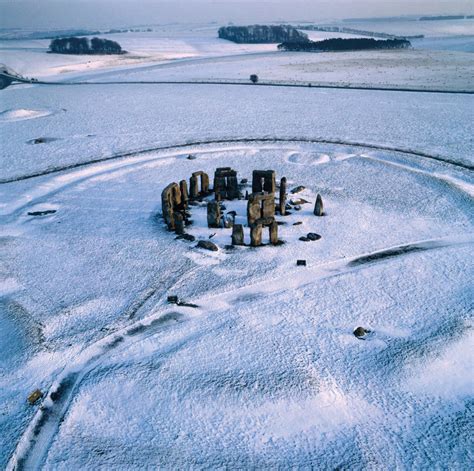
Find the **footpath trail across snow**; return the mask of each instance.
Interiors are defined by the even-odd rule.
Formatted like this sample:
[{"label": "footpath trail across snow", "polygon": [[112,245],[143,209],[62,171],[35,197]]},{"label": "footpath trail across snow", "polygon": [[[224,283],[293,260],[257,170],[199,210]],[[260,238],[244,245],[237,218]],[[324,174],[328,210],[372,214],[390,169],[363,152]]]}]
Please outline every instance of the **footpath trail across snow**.
[{"label": "footpath trail across snow", "polygon": [[[5,300],[16,303],[40,332],[21,357],[14,357],[15,371],[5,367],[0,389],[9,414],[0,426],[8,441],[1,450],[12,469],[79,467],[185,467],[197,462],[218,467],[246,466],[381,467],[388,459],[402,467],[412,463],[424,466],[442,462],[467,464],[465,415],[468,407],[467,387],[451,367],[442,371],[457,388],[447,389],[436,380],[438,362],[457,362],[460,372],[470,367],[463,353],[470,338],[472,298],[469,285],[474,269],[471,256],[473,247],[472,172],[463,166],[372,145],[273,140],[198,144],[147,152],[2,184],[8,194],[2,209],[2,251],[8,261]],[[200,169],[212,174],[217,165],[236,168],[241,178],[250,176],[253,168],[274,168],[279,176],[287,176],[290,186],[305,185],[301,196],[311,202],[284,219],[280,230],[285,246],[225,250],[231,234],[224,229],[213,230],[220,249],[217,253],[204,252],[166,232],[160,217],[159,189]],[[34,387],[42,387],[46,396],[34,414],[22,400]],[[316,192],[324,196],[326,216],[318,219],[311,214]],[[199,227],[200,208],[193,209],[196,223],[188,231],[206,239],[212,231]],[[199,307],[170,307],[165,300],[171,293]],[[373,332],[366,340],[356,340],[351,331],[360,324]],[[323,235],[321,240],[307,244],[298,238],[311,230]],[[308,267],[296,267],[298,258],[307,259]]]}]

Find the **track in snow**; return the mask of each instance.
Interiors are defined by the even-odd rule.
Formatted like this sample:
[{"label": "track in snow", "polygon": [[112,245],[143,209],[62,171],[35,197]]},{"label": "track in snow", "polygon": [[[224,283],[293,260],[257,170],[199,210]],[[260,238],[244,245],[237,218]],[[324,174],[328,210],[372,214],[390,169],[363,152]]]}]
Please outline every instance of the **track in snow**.
[{"label": "track in snow", "polygon": [[[53,384],[27,429],[20,440],[16,449],[7,466],[7,470],[14,471],[40,469],[63,420],[73,400],[74,394],[87,374],[100,367],[107,356],[119,349],[125,349],[178,323],[186,321],[186,315],[176,310],[169,310],[168,312],[152,315],[125,328],[101,339],[88,347],[80,356],[75,364],[68,367]],[[306,270],[302,275],[287,281],[287,290],[292,290],[314,282],[319,279],[340,276],[376,263],[383,263],[395,257],[421,251],[436,250],[454,246],[472,244],[474,239],[471,235],[458,238],[435,239],[397,246],[355,257],[348,261],[344,259],[331,262]],[[281,285],[273,279],[252,285],[250,295],[267,296],[281,289]],[[242,294],[249,295],[249,287],[247,286],[216,295],[220,298],[224,296],[229,306],[242,300]],[[196,300],[198,304],[212,306],[213,296]],[[136,310],[140,309],[144,303],[138,301]],[[201,315],[208,312],[205,308],[199,311]],[[172,348],[173,352],[178,346],[174,345]],[[308,271],[313,273],[309,276]],[[182,341],[178,347],[183,345]]]}]

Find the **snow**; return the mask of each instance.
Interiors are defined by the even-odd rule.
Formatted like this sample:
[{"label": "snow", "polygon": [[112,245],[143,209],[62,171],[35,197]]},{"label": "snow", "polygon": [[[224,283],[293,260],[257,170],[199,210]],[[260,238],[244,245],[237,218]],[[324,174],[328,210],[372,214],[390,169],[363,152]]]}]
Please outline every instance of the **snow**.
[{"label": "snow", "polygon": [[[473,105],[471,95],[273,88],[244,86],[129,85],[15,86],[2,91],[1,151],[0,310],[0,466],[12,470],[17,463],[28,469],[258,468],[349,469],[467,469],[472,461],[468,412],[472,396],[473,215]],[[167,231],[161,217],[161,190],[170,182],[186,179],[198,169],[212,176],[217,166],[236,168],[239,178],[250,179],[253,169],[275,169],[278,179],[286,175],[290,187],[306,186],[297,196],[310,201],[286,217],[278,216],[281,246],[227,248],[232,230],[207,228],[205,205],[191,207],[190,235],[217,243],[218,252],[205,251]],[[87,74],[90,79],[121,77],[191,77],[195,74],[236,74],[258,64],[276,76],[298,56],[263,54],[254,57],[204,58],[163,66]],[[237,222],[245,222],[246,200],[225,201],[226,211],[237,210]],[[325,217],[312,215],[316,194],[323,196]],[[198,54],[217,53],[205,32]],[[32,407],[25,398],[38,387],[46,395]],[[359,325],[373,331],[362,341],[352,332]],[[316,242],[298,240],[309,231],[323,236]],[[170,294],[197,307],[168,304]],[[12,119],[41,111],[51,113],[38,119]],[[177,32],[169,51],[182,52]],[[306,267],[295,265],[298,258],[308,261]]]}]

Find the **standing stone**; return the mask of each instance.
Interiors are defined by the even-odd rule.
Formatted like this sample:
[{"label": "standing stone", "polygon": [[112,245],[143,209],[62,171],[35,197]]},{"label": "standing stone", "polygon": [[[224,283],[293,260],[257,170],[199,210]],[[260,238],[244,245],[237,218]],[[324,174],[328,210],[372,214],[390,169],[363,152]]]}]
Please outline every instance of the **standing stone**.
[{"label": "standing stone", "polygon": [[179,184],[180,189],[181,193],[181,200],[183,208],[184,209],[188,208],[189,198],[187,181],[185,180],[181,180]]},{"label": "standing stone", "polygon": [[175,226],[175,230],[176,234],[180,235],[184,234],[184,228],[185,228],[183,215],[180,213],[175,213],[174,218]]},{"label": "standing stone", "polygon": [[227,195],[228,199],[232,200],[238,198],[239,196],[239,190],[238,185],[237,172],[233,170],[227,178]]},{"label": "standing stone", "polygon": [[190,178],[190,199],[193,200],[198,198],[199,194],[199,188],[198,177],[194,175],[193,174]]},{"label": "standing stone", "polygon": [[262,208],[262,218],[266,219],[269,218],[274,218],[275,214],[275,203],[273,195],[269,195],[263,199]]},{"label": "standing stone", "polygon": [[275,221],[269,226],[270,242],[273,245],[277,245],[278,243],[278,223]]},{"label": "standing stone", "polygon": [[270,193],[275,193],[276,184],[275,183],[275,172],[271,170],[254,170],[252,174],[252,192],[255,193],[265,192]]},{"label": "standing stone", "polygon": [[224,199],[225,199],[226,193],[226,186],[225,177],[217,175],[216,175],[214,179],[214,192],[216,196],[216,200],[218,198],[219,200]]},{"label": "standing stone", "polygon": [[236,224],[233,226],[232,235],[232,245],[244,245],[244,228],[242,224]]},{"label": "standing stone", "polygon": [[287,188],[287,180],[284,176],[281,180],[280,184],[279,195],[279,212],[282,216],[286,214],[286,210]]},{"label": "standing stone", "polygon": [[261,245],[262,241],[262,226],[263,225],[257,224],[253,226],[252,225],[250,233],[251,241],[251,246],[253,247],[257,247]]},{"label": "standing stone", "polygon": [[203,172],[201,174],[201,191],[204,195],[208,193],[209,191],[209,177],[207,173]]},{"label": "standing stone", "polygon": [[211,201],[207,203],[207,217],[208,227],[212,228],[216,228],[220,227],[220,223],[221,215],[220,206],[218,201]]},{"label": "standing stone", "polygon": [[323,203],[322,198],[320,194],[318,194],[316,200],[314,210],[314,215],[319,216],[323,216],[324,212]]}]

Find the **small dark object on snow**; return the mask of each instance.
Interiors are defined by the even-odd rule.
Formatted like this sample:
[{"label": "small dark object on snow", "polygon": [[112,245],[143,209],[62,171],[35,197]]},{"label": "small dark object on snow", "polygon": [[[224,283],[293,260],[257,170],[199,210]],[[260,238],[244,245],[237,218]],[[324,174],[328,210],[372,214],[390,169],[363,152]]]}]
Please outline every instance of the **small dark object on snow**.
[{"label": "small dark object on snow", "polygon": [[358,338],[361,339],[366,336],[366,334],[370,333],[371,331],[362,327],[358,327],[354,330],[353,334]]},{"label": "small dark object on snow", "polygon": [[288,224],[284,221],[277,221],[277,223],[280,227],[282,225],[286,225]]},{"label": "small dark object on snow", "polygon": [[244,179],[241,179],[240,183],[243,185],[248,183],[248,179],[246,178],[242,178]]},{"label": "small dark object on snow", "polygon": [[290,205],[291,205],[295,206],[304,204],[309,203],[306,199],[302,198],[300,198],[295,200],[293,199],[290,200]]},{"label": "small dark object on snow", "polygon": [[46,142],[44,138],[37,138],[33,140],[34,145],[35,144],[39,144],[44,143]]},{"label": "small dark object on snow", "polygon": [[305,187],[301,185],[300,186],[296,186],[298,187],[292,189],[291,192],[293,194],[299,193],[300,192],[306,189],[305,188]]},{"label": "small dark object on snow", "polygon": [[185,234],[187,233],[180,235],[175,238],[179,240],[181,240],[179,239],[186,240],[191,242],[195,241],[195,236],[194,236],[190,234]]},{"label": "small dark object on snow", "polygon": [[29,404],[33,405],[34,404],[42,397],[43,397],[43,394],[41,390],[37,389],[36,389],[28,396],[28,400]]},{"label": "small dark object on snow", "polygon": [[209,235],[209,239],[213,238],[216,234],[217,233],[213,233]]},{"label": "small dark object on snow", "polygon": [[316,241],[322,238],[321,237],[319,234],[313,233],[309,232],[306,237],[310,240],[312,241]]},{"label": "small dark object on snow", "polygon": [[174,295],[172,295],[167,297],[167,302],[171,304],[177,304],[179,303],[179,299],[178,296]]},{"label": "small dark object on snow", "polygon": [[38,211],[28,212],[27,214],[30,216],[42,216],[50,214],[52,214],[56,213],[56,210],[46,210],[42,211]]},{"label": "small dark object on snow", "polygon": [[297,266],[306,266],[306,260],[297,260]]},{"label": "small dark object on snow", "polygon": [[303,222],[302,221],[298,221],[298,222],[293,223],[293,226],[295,226],[303,224]]},{"label": "small dark object on snow", "polygon": [[302,236],[298,239],[301,241],[305,242],[309,242],[310,240],[309,238],[305,236]]},{"label": "small dark object on snow", "polygon": [[212,251],[218,251],[218,249],[217,245],[212,242],[208,240],[200,240],[197,245],[196,247],[201,248]]},{"label": "small dark object on snow", "polygon": [[256,84],[258,81],[259,80],[258,75],[254,74],[252,74],[251,76],[250,74],[250,79],[252,83]]},{"label": "small dark object on snow", "polygon": [[197,157],[195,155],[189,154],[187,158],[189,160],[195,160]]},{"label": "small dark object on snow", "polygon": [[296,211],[300,211],[302,209],[301,206],[297,205],[298,206],[294,206],[294,208]]}]

